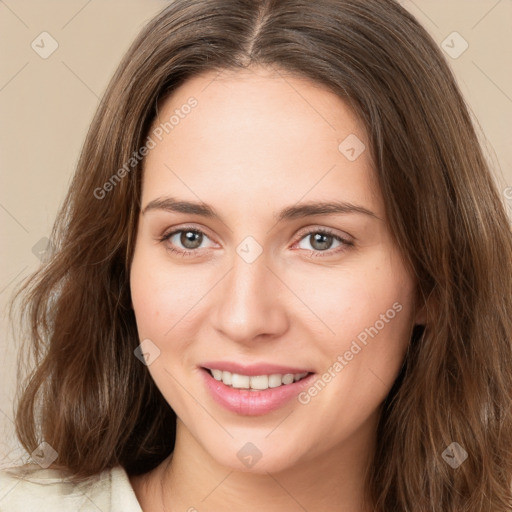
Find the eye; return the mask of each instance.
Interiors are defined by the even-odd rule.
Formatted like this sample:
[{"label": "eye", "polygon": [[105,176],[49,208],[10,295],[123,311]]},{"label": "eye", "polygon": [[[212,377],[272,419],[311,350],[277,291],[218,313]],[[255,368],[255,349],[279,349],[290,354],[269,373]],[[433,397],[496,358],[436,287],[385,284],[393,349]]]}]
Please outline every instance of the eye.
[{"label": "eye", "polygon": [[[354,243],[326,228],[318,228],[304,233],[296,244],[298,248],[310,251],[310,256],[315,257],[319,257],[327,256],[344,251]],[[160,239],[161,242],[166,244],[166,248],[171,252],[183,256],[197,256],[202,250],[208,247],[201,247],[202,243],[210,238],[204,232],[196,228],[181,227],[164,234]],[[309,243],[310,247],[304,247],[304,242]]]},{"label": "eye", "polygon": [[[302,236],[298,243],[300,249],[310,250],[313,257],[336,254],[347,249],[347,247],[353,246],[354,243],[326,228],[317,228],[306,233]],[[311,246],[309,247],[300,244],[305,242]],[[332,246],[337,243],[339,245],[334,245],[334,250]]]},{"label": "eye", "polygon": [[189,256],[199,252],[200,249],[205,248],[201,246],[204,240],[209,239],[205,233],[195,228],[182,227],[165,234],[160,238],[160,242],[166,243],[168,251],[184,256]]}]

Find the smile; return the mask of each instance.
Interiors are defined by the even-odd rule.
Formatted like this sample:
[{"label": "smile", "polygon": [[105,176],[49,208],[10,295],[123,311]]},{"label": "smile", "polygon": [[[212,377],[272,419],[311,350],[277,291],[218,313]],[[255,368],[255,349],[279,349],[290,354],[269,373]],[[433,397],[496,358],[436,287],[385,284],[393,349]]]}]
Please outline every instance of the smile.
[{"label": "smile", "polygon": [[291,384],[305,378],[309,372],[277,374],[250,376],[217,369],[212,369],[206,368],[217,381],[221,381],[226,385],[236,389],[248,389],[252,391],[265,390]]},{"label": "smile", "polygon": [[249,375],[216,368],[201,367],[201,372],[207,392],[214,401],[228,411],[241,415],[250,416],[264,415],[280,408],[291,401],[313,383],[316,374],[307,371],[288,373],[277,373],[261,374],[253,367],[249,372],[257,374]]}]

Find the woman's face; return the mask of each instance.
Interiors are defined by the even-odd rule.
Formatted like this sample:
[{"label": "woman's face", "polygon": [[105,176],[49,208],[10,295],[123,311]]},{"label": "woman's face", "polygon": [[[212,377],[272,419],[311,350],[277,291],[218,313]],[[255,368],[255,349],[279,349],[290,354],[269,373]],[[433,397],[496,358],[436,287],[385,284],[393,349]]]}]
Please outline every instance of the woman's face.
[{"label": "woman's face", "polygon": [[366,132],[344,101],[321,86],[289,75],[253,68],[248,71],[209,73],[190,79],[163,104],[150,133],[153,143],[145,159],[141,211],[131,274],[131,294],[142,347],[151,376],[178,417],[178,441],[181,433],[220,465],[246,471],[278,471],[340,449],[366,446],[374,435],[379,409],[400,369],[415,320],[414,283],[401,258],[388,227],[383,202],[371,164]]}]

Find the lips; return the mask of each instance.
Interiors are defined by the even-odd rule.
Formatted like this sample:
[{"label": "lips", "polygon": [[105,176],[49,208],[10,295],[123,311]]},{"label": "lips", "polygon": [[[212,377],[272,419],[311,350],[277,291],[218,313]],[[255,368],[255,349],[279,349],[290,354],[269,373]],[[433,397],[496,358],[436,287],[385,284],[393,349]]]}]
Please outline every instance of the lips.
[{"label": "lips", "polygon": [[[315,374],[306,368],[282,366],[264,363],[241,366],[239,363],[214,361],[202,363],[201,373],[206,389],[215,402],[227,410],[240,415],[251,416],[263,415],[276,410],[292,401],[302,391],[312,384]],[[214,369],[249,376],[269,375],[278,373],[287,374],[307,373],[308,375],[300,380],[273,388],[269,388],[262,390],[237,389],[227,385],[221,381],[216,380],[209,369]],[[299,407],[299,401],[295,405]]]}]

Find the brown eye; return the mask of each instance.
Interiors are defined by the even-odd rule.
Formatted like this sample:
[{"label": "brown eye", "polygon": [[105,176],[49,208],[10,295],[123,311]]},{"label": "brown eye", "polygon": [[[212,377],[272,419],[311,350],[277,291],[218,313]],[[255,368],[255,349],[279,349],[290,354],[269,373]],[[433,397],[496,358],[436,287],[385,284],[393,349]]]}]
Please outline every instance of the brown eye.
[{"label": "brown eye", "polygon": [[201,244],[203,238],[203,234],[199,232],[190,230],[184,230],[177,233],[181,233],[179,240],[185,249],[197,249]]},{"label": "brown eye", "polygon": [[199,253],[202,245],[204,241],[210,239],[202,231],[190,228],[183,228],[179,229],[176,229],[164,235],[159,240],[166,245],[168,250],[169,250],[173,253],[184,255],[194,255],[194,253]]},{"label": "brown eye", "polygon": [[328,234],[322,233],[316,233],[312,234],[308,234],[311,246],[316,250],[322,251],[330,249],[334,241],[334,236]]}]

